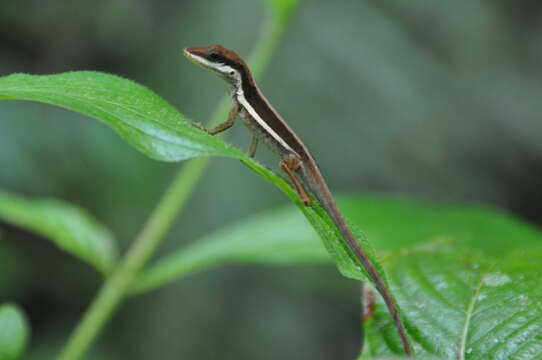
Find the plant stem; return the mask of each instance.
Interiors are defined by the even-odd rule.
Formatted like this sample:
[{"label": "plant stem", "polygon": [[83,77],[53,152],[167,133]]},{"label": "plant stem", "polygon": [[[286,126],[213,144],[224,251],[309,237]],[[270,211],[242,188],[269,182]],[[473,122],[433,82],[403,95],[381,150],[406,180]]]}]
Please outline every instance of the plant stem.
[{"label": "plant stem", "polygon": [[[187,162],[180,170],[154,210],[122,261],[102,286],[97,295],[72,334],[59,356],[58,360],[76,360],[81,358],[125,297],[135,277],[154,253],[178,216],[210,163],[211,158],[199,158]],[[275,51],[289,22],[297,1],[292,1],[292,6],[286,10],[270,1],[273,11],[262,30],[262,35],[249,61],[257,77],[261,75],[269,62],[271,56]],[[229,105],[229,98],[223,98],[210,120],[209,125],[218,123],[227,116]]]},{"label": "plant stem", "polygon": [[111,315],[123,299],[134,278],[156,249],[171,226],[178,213],[189,197],[191,191],[199,179],[203,170],[201,166],[197,168],[190,166],[194,171],[180,172],[163,196],[161,200],[132,246],[124,259],[111,276],[107,279],[94,301],[86,312],[60,356],[60,360],[70,360],[79,359],[103,327]]}]

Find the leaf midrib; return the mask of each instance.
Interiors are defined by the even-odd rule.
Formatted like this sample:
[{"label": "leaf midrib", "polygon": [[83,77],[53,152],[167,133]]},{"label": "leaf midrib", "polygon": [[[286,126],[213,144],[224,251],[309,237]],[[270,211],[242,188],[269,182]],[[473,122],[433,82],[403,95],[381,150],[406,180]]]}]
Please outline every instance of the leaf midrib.
[{"label": "leaf midrib", "polygon": [[480,296],[481,291],[486,278],[491,273],[491,268],[483,273],[477,285],[474,293],[470,300],[469,305],[466,311],[465,321],[461,335],[460,342],[459,350],[457,358],[459,360],[465,360],[467,339],[471,321],[475,306]]}]

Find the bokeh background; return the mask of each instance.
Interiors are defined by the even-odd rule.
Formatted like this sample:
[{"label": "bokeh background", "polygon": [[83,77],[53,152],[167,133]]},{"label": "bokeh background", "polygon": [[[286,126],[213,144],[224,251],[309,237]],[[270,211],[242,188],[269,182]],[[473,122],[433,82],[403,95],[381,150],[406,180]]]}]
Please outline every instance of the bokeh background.
[{"label": "bokeh background", "polygon": [[[260,86],[314,152],[334,192],[383,193],[444,203],[483,204],[506,209],[534,224],[542,224],[542,2],[533,0],[456,0],[452,2],[372,0],[304,1]],[[90,359],[328,359],[353,358],[358,350],[358,284],[342,278],[332,266],[311,266],[278,268],[230,265],[196,275],[127,302],[116,314],[94,348]],[[222,44],[247,56],[255,41],[266,10],[264,0],[136,1],[93,1],[26,0],[0,2],[0,75],[18,72],[44,74],[75,70],[98,70],[121,75],[150,87],[192,119],[204,122],[225,90],[219,80],[180,57],[182,46]],[[6,101],[0,104],[0,188],[31,196],[56,197],[85,207],[113,230],[125,250],[180,165],[155,162],[138,153],[102,123],[49,106]],[[33,334],[27,359],[52,359],[97,290],[100,279],[96,272],[35,236],[0,223],[0,301],[17,301],[30,316]],[[211,231],[255,213],[287,202],[284,196],[233,160],[216,159],[162,249],[163,254]],[[241,126],[232,129],[231,142],[243,148],[250,141],[246,130]],[[271,164],[277,160],[260,149],[259,158]]]}]

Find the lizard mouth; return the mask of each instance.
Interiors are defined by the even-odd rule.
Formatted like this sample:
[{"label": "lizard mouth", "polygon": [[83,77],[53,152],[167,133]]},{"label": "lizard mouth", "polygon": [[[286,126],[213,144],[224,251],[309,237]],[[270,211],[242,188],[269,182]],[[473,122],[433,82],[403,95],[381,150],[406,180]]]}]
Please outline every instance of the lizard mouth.
[{"label": "lizard mouth", "polygon": [[185,56],[194,57],[204,58],[208,48],[204,47],[185,47],[183,50]]},{"label": "lizard mouth", "polygon": [[198,65],[211,70],[216,71],[215,65],[206,59],[206,55],[208,48],[204,47],[187,47],[183,49],[183,55],[188,59],[194,63]]}]

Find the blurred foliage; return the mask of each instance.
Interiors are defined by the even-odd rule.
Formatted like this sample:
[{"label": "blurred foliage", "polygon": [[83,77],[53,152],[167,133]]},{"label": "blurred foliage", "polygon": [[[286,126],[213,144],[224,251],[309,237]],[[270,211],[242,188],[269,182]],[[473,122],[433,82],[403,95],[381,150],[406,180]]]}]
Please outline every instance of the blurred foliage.
[{"label": "blurred foliage", "polygon": [[[467,248],[476,253],[483,253],[496,258],[506,257],[509,253],[542,244],[542,233],[537,229],[502,212],[480,207],[466,206],[437,206],[432,204],[393,197],[373,196],[342,196],[337,200],[352,224],[363,224],[363,230],[370,242],[382,255],[395,254],[418,244],[437,242],[446,242],[460,248]],[[146,291],[164,285],[175,279],[224,263],[256,263],[280,265],[295,264],[329,263],[333,260],[321,245],[314,231],[292,205],[259,213],[223,228],[165,256],[143,273],[135,286],[135,292]]]},{"label": "blurred foliage", "polygon": [[105,273],[111,270],[116,256],[114,239],[111,233],[97,222],[83,210],[71,205],[55,200],[28,200],[13,194],[0,191],[0,220],[34,232],[53,241],[56,245],[93,265],[99,270]]},{"label": "blurred foliage", "polygon": [[[334,191],[399,193],[446,203],[482,203],[505,208],[535,224],[541,225],[542,125],[540,118],[542,10],[540,2],[503,0],[475,2],[460,0],[448,5],[418,1],[302,2],[289,34],[261,88],[313,151]],[[97,348],[99,358],[213,358],[218,348],[224,359],[275,359],[279,357],[302,359],[353,358],[357,350],[357,284],[339,279],[331,267],[296,267],[271,270],[244,266],[225,268],[187,278],[180,284],[129,302],[117,316]],[[182,46],[221,43],[245,55],[255,40],[255,31],[264,15],[264,3],[259,1],[49,1],[21,1],[0,4],[0,75],[18,72],[45,74],[73,70],[100,70],[124,76],[150,87],[195,120],[203,121],[224,90],[219,83],[178,56]],[[126,247],[169,181],[177,166],[155,162],[140,155],[105,127],[78,115],[42,105],[3,103],[0,114],[0,188],[28,195],[60,198],[89,210],[117,234],[122,247]],[[96,290],[97,275],[30,235],[3,225],[0,237],[0,301],[14,300],[26,310],[34,328],[33,344],[28,358],[44,358],[54,345],[60,345]],[[284,201],[280,194],[232,161],[216,161],[185,212],[164,252],[188,243],[215,229]],[[352,218],[379,247],[378,234],[364,227],[371,210]],[[233,143],[242,147],[247,143],[246,130],[234,129]],[[483,229],[491,231],[510,219],[488,223]],[[263,162],[274,165],[276,158],[258,153]],[[424,236],[427,223],[419,222],[417,236]],[[451,220],[441,226],[461,232]],[[381,229],[384,238],[395,233],[390,227]],[[456,217],[477,218],[477,211]],[[491,251],[493,245],[488,241],[481,246]],[[405,246],[414,237],[402,237]]]},{"label": "blurred foliage", "polygon": [[14,360],[19,358],[25,349],[26,343],[28,342],[29,330],[25,316],[19,307],[13,304],[0,304],[0,360]]}]

